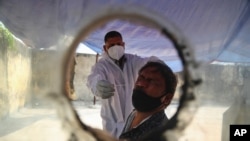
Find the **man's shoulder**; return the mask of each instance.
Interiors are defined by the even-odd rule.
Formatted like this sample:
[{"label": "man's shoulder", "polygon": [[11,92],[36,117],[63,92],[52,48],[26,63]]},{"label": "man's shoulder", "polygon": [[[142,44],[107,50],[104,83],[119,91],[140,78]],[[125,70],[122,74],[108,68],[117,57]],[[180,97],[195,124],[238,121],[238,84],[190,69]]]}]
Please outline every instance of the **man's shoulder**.
[{"label": "man's shoulder", "polygon": [[139,56],[137,54],[125,53],[125,56]]},{"label": "man's shoulder", "polygon": [[128,59],[138,58],[142,58],[143,57],[136,55],[138,54],[125,53],[125,57]]},{"label": "man's shoulder", "polygon": [[107,59],[103,58],[102,58],[100,59],[96,62],[95,66],[99,66],[99,67],[103,66],[103,67],[108,65],[113,64],[109,62],[112,62]]}]

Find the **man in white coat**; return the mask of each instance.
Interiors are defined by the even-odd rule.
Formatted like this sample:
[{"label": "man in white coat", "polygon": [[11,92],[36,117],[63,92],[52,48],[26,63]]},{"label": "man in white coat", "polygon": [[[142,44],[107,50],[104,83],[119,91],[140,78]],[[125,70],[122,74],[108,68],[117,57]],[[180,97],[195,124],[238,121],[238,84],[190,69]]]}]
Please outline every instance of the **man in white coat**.
[{"label": "man in white coat", "polygon": [[126,119],[133,109],[131,98],[135,81],[136,81],[139,69],[149,61],[158,61],[159,59],[153,56],[152,57],[144,58],[135,55],[124,53],[125,48],[125,44],[120,33],[116,31],[111,31],[106,34],[104,38],[105,44],[103,47],[104,51],[100,60],[92,67],[91,74],[88,76],[87,85],[90,88],[94,95],[100,97],[102,102],[101,110],[101,114],[103,129],[110,133],[113,136],[118,138],[121,133],[125,123]]}]

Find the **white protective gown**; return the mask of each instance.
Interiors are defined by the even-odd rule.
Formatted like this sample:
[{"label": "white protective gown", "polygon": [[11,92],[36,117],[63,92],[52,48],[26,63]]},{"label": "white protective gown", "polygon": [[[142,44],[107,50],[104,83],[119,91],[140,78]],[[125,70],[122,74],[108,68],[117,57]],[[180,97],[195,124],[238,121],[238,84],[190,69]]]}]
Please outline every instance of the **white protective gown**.
[{"label": "white protective gown", "polygon": [[149,61],[155,61],[159,59],[153,56],[147,58],[143,58],[136,55],[129,54],[125,54],[126,60],[122,71],[119,67],[107,54],[108,53],[103,53],[102,58],[92,67],[91,74],[88,76],[87,85],[91,90],[94,95],[96,95],[96,83],[100,80],[107,80],[112,83],[115,87],[115,91],[114,96],[107,99],[101,99],[102,103],[101,110],[101,114],[103,129],[109,132],[113,136],[118,138],[122,131],[126,120],[130,113],[133,109],[132,100],[132,93],[135,81],[138,75],[139,69]]}]

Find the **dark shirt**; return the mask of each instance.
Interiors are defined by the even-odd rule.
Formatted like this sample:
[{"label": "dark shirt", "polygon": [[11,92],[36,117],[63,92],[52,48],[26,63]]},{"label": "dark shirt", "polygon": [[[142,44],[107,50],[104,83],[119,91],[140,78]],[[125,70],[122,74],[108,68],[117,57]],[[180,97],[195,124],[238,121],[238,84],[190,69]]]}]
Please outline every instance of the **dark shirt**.
[{"label": "dark shirt", "polygon": [[125,139],[136,140],[142,137],[151,131],[156,129],[158,128],[168,121],[168,119],[164,111],[164,110],[161,111],[153,115],[147,119],[147,120],[140,124],[135,128],[129,129],[129,128],[134,117],[135,112],[132,112],[129,116],[127,120],[124,128],[122,133],[119,138],[121,139]]},{"label": "dark shirt", "polygon": [[121,70],[123,70],[124,65],[127,60],[124,54],[119,60],[116,60],[111,58],[115,63],[116,64],[120,67]]}]

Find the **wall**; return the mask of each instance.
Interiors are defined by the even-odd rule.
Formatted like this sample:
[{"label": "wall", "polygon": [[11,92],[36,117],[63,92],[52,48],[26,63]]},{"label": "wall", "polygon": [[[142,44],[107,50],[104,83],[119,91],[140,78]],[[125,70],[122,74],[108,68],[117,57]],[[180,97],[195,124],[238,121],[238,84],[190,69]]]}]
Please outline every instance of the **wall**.
[{"label": "wall", "polygon": [[51,92],[52,89],[55,88],[58,82],[58,80],[56,78],[56,74],[58,70],[54,67],[56,66],[54,62],[57,57],[57,51],[53,50],[32,49],[31,53],[31,57],[32,63],[31,61],[32,70],[31,87],[30,91],[31,91],[30,103],[32,107],[38,106],[42,107],[45,106],[51,106],[45,99],[41,98],[45,93],[50,92]]},{"label": "wall", "polygon": [[[56,51],[52,50],[45,50],[33,49],[31,55],[32,53],[32,73],[31,94],[32,92],[31,98],[31,102],[32,106],[46,106],[46,101],[41,101],[38,96],[43,93],[47,90],[53,87],[55,87],[55,84],[59,82],[54,78],[55,69],[54,71],[52,60],[55,59]],[[91,68],[95,63],[96,57],[95,55],[81,54],[77,54],[75,57],[75,61],[76,63],[74,67],[73,74],[73,81],[74,91],[69,91],[71,90],[68,91],[73,93],[69,94],[69,95],[72,100],[79,100],[91,102],[93,101],[94,97],[91,92],[86,86],[87,76],[90,74]],[[70,89],[67,86],[66,89]],[[68,80],[70,81],[70,77]],[[69,85],[71,84],[66,84]]]},{"label": "wall", "polygon": [[201,104],[228,105],[232,104],[236,98],[242,95],[247,93],[247,88],[246,86],[250,84],[244,83],[249,80],[250,72],[250,64],[212,64],[210,65],[205,65],[201,67],[200,72],[201,77],[203,81],[202,83],[196,90],[197,95]]},{"label": "wall", "polygon": [[10,116],[8,115],[18,110],[19,108],[24,106],[28,97],[30,88],[31,69],[30,62],[31,62],[30,57],[30,49],[26,46],[17,40],[12,36],[10,32],[1,25],[0,26],[0,72],[1,77],[0,82],[0,120]]},{"label": "wall", "polygon": [[74,80],[75,92],[76,95],[78,100],[93,101],[94,99],[94,97],[90,90],[88,89],[86,85],[87,81],[87,76],[90,74],[92,66],[95,64],[96,60],[96,55],[78,54],[75,59],[76,59],[75,74]]},{"label": "wall", "polygon": [[[196,89],[196,93],[199,101],[201,105],[212,104],[217,104],[230,105],[238,95],[244,91],[246,94],[246,88],[244,82],[250,78],[248,78],[250,71],[250,66],[246,64],[229,65],[215,64],[211,64],[209,65],[204,65],[200,67],[199,74],[202,79],[202,83]],[[91,70],[91,68],[95,63],[96,56],[94,55],[78,54],[75,59],[76,59],[75,73],[74,80],[75,93],[77,97],[77,100],[93,100],[93,95],[86,86],[86,81],[89,74]],[[178,100],[181,93],[181,88],[180,88],[183,83],[181,76],[181,71],[180,73],[176,73],[178,77],[178,84],[176,92],[174,99]],[[245,87],[244,89],[241,88]]]}]

